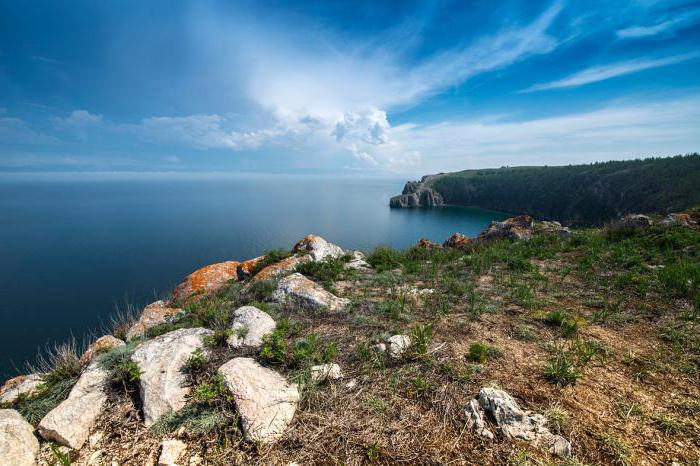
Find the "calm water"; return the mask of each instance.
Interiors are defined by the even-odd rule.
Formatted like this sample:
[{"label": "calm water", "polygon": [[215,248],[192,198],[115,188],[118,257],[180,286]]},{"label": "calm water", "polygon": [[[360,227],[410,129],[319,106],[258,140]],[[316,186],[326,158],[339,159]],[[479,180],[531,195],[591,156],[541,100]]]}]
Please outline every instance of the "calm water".
[{"label": "calm water", "polygon": [[70,175],[1,175],[0,180],[0,380],[15,373],[36,350],[48,342],[62,341],[72,334],[79,338],[106,323],[116,307],[128,302],[140,307],[169,292],[184,275],[204,265],[225,260],[247,259],[261,254],[264,250],[281,247],[288,248],[307,233],[315,233],[346,248],[367,250],[379,244],[405,247],[424,237],[440,242],[455,231],[474,236],[492,220],[504,218],[501,214],[480,210],[452,207],[427,210],[389,210],[388,197],[401,192],[404,180],[371,180],[286,177]]}]

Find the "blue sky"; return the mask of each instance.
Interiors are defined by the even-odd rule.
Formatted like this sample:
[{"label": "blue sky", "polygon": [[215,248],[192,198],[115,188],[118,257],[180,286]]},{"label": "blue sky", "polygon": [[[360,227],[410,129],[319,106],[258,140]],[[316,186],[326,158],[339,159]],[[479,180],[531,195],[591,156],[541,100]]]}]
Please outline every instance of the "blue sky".
[{"label": "blue sky", "polygon": [[553,165],[684,153],[700,151],[700,3],[680,0],[495,1],[381,2],[186,1],[0,0],[0,171],[242,171],[294,173],[412,174],[507,165]]}]

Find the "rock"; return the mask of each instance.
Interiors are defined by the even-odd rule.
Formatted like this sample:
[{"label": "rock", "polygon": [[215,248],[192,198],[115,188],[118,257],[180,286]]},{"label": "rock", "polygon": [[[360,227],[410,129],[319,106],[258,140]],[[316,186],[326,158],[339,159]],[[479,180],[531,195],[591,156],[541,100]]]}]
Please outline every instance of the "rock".
[{"label": "rock", "polygon": [[485,438],[493,438],[493,434],[486,426],[485,419],[491,419],[495,421],[496,425],[507,438],[514,438],[531,442],[533,445],[546,448],[552,453],[559,456],[571,456],[571,444],[561,436],[552,434],[546,426],[547,422],[545,416],[522,410],[517,403],[509,394],[502,390],[494,388],[487,387],[481,389],[477,397],[470,402],[464,410],[469,419],[467,425]]},{"label": "rock", "polygon": [[670,213],[661,223],[665,225],[687,226],[695,223],[691,218],[689,214],[685,213]]},{"label": "rock", "polygon": [[260,365],[253,358],[234,358],[219,368],[219,373],[223,375],[226,386],[233,395],[245,435],[250,440],[265,443],[273,441],[281,436],[293,417],[299,400],[299,393],[296,386],[287,382],[285,378],[276,372]]},{"label": "rock", "polygon": [[93,447],[97,446],[102,440],[104,436],[105,435],[101,432],[97,432],[95,433],[90,435],[88,439],[89,444],[92,448]]},{"label": "rock", "polygon": [[147,428],[153,425],[161,416],[169,411],[177,411],[185,405],[190,388],[186,386],[187,378],[182,369],[189,357],[198,349],[203,347],[202,338],[214,334],[210,330],[202,328],[188,328],[173,331],[160,336],[139,345],[132,356],[132,360],[137,363],[141,371],[139,384],[141,401],[143,405],[144,421]]},{"label": "rock", "polygon": [[126,345],[123,341],[110,335],[104,335],[91,344],[81,357],[79,363],[84,366],[88,364],[97,356],[114,348]]},{"label": "rock", "polygon": [[176,465],[179,458],[183,454],[187,447],[185,443],[179,440],[173,439],[170,439],[161,441],[161,451],[158,462],[158,466],[171,466]]},{"label": "rock", "polygon": [[565,239],[571,236],[571,232],[569,228],[562,226],[560,222],[554,221],[543,221],[535,223],[535,230],[542,233],[547,234],[555,234],[561,239]]},{"label": "rock", "polygon": [[421,238],[416,244],[414,247],[420,249],[431,250],[436,249],[440,249],[442,246],[434,242],[424,238]]},{"label": "rock", "polygon": [[103,463],[103,457],[105,453],[104,450],[100,449],[93,452],[88,459],[87,464],[89,466],[101,466]]},{"label": "rock", "polygon": [[294,245],[293,253],[306,253],[310,254],[313,260],[317,262],[330,258],[339,258],[344,255],[344,251],[338,246],[328,242],[320,236],[312,235],[308,235]]},{"label": "rock", "polygon": [[650,217],[642,214],[628,214],[621,218],[619,223],[621,227],[634,228],[643,228],[651,226],[653,222]]},{"label": "rock", "polygon": [[394,335],[387,340],[388,352],[391,357],[396,358],[400,357],[410,346],[410,337],[406,335]]},{"label": "rock", "polygon": [[239,263],[237,267],[237,277],[240,282],[251,276],[256,269],[259,263],[264,260],[264,256],[260,256],[253,259]]},{"label": "rock", "polygon": [[352,379],[346,383],[345,386],[346,388],[350,390],[354,389],[357,385],[358,383],[356,379]]},{"label": "rock", "polygon": [[268,266],[264,268],[255,275],[253,276],[252,281],[255,282],[273,279],[281,275],[292,271],[299,265],[313,260],[310,255],[301,255],[299,256],[291,256],[276,263]]},{"label": "rock", "polygon": [[509,218],[501,222],[491,222],[490,226],[478,236],[477,241],[484,243],[494,240],[504,239],[521,240],[531,238],[534,228],[534,222],[533,218],[527,215],[520,215],[520,216]]},{"label": "rock", "polygon": [[387,348],[385,343],[378,343],[372,346],[377,351],[381,353],[387,352],[386,351]]},{"label": "rock", "polygon": [[309,308],[319,310],[327,309],[333,312],[343,309],[350,301],[345,298],[340,298],[329,292],[319,285],[305,277],[299,273],[295,273],[280,280],[277,288],[273,293],[273,299],[279,302],[290,301],[298,305]]},{"label": "rock", "polygon": [[464,235],[459,233],[455,233],[443,242],[443,247],[456,248],[467,248],[472,244],[472,240]]},{"label": "rock", "polygon": [[38,430],[41,436],[47,440],[52,440],[73,449],[80,449],[88,438],[90,431],[101,414],[107,400],[107,396],[104,389],[109,380],[110,374],[99,365],[98,361],[92,361],[83,372],[67,398],[45,416],[39,423]]},{"label": "rock", "polygon": [[0,404],[9,404],[14,403],[21,395],[32,396],[44,382],[41,374],[31,374],[29,375],[21,375],[8,380],[5,383],[0,389]]},{"label": "rock", "polygon": [[204,460],[203,461],[202,457],[197,454],[194,455],[189,458],[189,466],[198,466],[202,464],[203,464]]},{"label": "rock", "polygon": [[143,310],[137,322],[129,328],[126,334],[127,342],[135,338],[144,336],[145,332],[154,326],[166,323],[179,314],[183,312],[182,309],[168,306],[165,301],[160,300],[146,306]]},{"label": "rock", "polygon": [[362,271],[371,269],[372,267],[365,259],[365,255],[360,251],[351,251],[351,260],[345,264],[344,269],[350,269]]},{"label": "rock", "polygon": [[426,186],[425,182],[431,176],[426,176],[420,181],[410,181],[406,183],[401,195],[395,196],[390,199],[390,207],[395,208],[406,208],[429,207],[440,206],[445,204],[442,195],[430,187]]},{"label": "rock", "polygon": [[39,443],[34,434],[34,429],[17,411],[10,409],[0,409],[0,465],[9,466],[33,466],[37,464],[37,459],[40,449]]},{"label": "rock", "polygon": [[235,348],[243,346],[254,347],[256,348],[261,346],[263,337],[273,332],[276,327],[275,321],[265,312],[253,306],[244,306],[235,310],[233,314],[232,334],[227,341],[228,345]]},{"label": "rock", "polygon": [[238,280],[237,269],[239,262],[235,261],[227,261],[206,266],[199,269],[187,276],[182,283],[177,286],[173,293],[171,302],[178,301],[184,299],[192,299],[196,300],[208,294],[215,292],[224,286],[231,280]]},{"label": "rock", "polygon": [[315,383],[319,383],[328,380],[337,380],[343,377],[341,369],[339,365],[334,363],[328,363],[330,364],[317,365],[310,367],[310,375],[311,381]]}]

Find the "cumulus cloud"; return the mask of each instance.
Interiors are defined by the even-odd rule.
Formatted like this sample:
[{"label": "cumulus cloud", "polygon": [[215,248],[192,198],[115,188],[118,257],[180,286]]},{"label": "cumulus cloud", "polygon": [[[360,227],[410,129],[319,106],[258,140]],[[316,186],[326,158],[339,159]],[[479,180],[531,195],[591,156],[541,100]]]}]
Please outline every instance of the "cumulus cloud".
[{"label": "cumulus cloud", "polygon": [[632,60],[614,63],[588,68],[573,74],[563,79],[546,83],[536,84],[522,91],[523,92],[532,92],[551,89],[577,87],[626,75],[639,72],[644,70],[668,66],[681,63],[695,59],[700,57],[700,52],[689,53],[661,58]]}]

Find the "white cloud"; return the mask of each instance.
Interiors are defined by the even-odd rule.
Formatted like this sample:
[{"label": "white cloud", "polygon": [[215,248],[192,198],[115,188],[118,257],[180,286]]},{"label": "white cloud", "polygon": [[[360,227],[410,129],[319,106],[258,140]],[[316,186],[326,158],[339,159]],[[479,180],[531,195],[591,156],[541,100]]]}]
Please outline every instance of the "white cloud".
[{"label": "white cloud", "polygon": [[531,92],[552,89],[576,87],[613,78],[638,72],[649,69],[672,65],[695,59],[700,57],[700,52],[693,52],[684,54],[661,58],[632,60],[591,67],[571,75],[563,79],[546,83],[537,84],[523,90],[522,92]]},{"label": "white cloud", "polygon": [[700,21],[700,10],[692,10],[671,19],[665,20],[650,26],[633,26],[617,30],[616,33],[619,38],[624,39],[635,39],[663,35],[670,35],[681,29],[688,27]]},{"label": "white cloud", "polygon": [[99,114],[93,114],[85,110],[73,110],[68,117],[62,118],[58,117],[53,120],[58,125],[64,127],[80,127],[97,126],[103,123],[103,116]]},{"label": "white cloud", "polygon": [[[1,145],[13,144],[32,145],[51,145],[55,144],[59,141],[52,136],[36,131],[29,126],[24,120],[19,118],[6,116],[0,116],[0,137]],[[6,111],[1,108],[0,115],[5,115]]]}]

